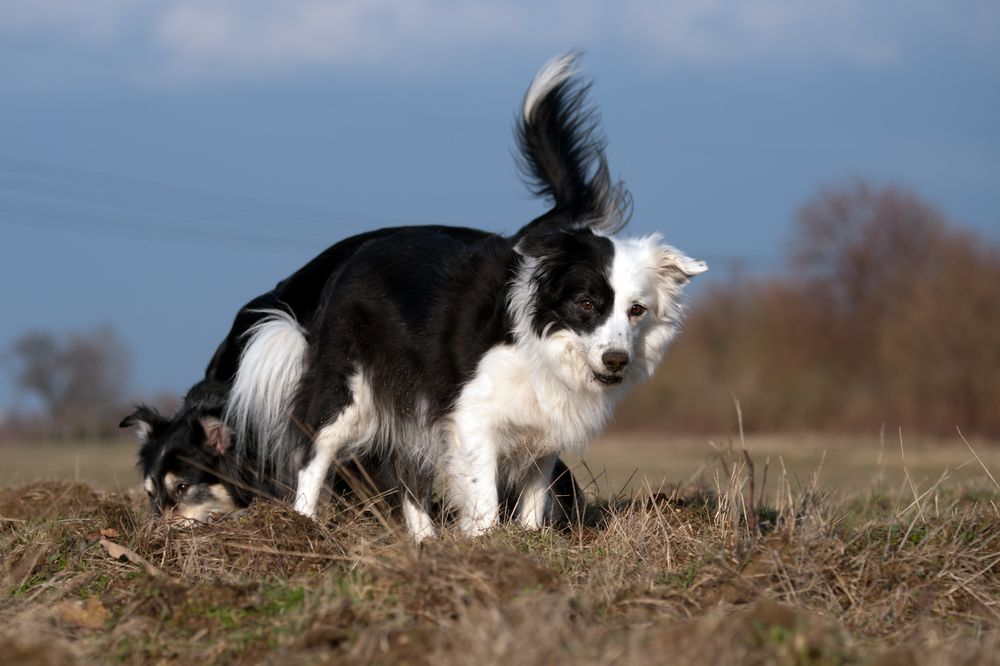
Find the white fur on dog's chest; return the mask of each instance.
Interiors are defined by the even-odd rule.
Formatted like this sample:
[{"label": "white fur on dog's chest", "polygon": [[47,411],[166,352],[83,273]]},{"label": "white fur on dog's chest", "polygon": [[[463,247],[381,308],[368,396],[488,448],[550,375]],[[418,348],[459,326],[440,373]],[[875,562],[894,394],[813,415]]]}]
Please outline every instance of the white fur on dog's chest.
[{"label": "white fur on dog's chest", "polygon": [[455,415],[457,420],[476,422],[477,428],[492,431],[500,457],[519,458],[523,457],[538,458],[551,455],[581,452],[605,423],[613,401],[600,392],[575,390],[559,379],[534,367],[511,344],[493,348],[482,358],[475,376],[461,391]]}]

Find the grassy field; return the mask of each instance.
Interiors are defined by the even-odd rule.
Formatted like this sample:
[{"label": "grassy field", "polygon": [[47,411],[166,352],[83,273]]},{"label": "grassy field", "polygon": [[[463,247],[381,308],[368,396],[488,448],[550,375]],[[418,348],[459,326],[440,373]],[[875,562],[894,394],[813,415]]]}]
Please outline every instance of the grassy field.
[{"label": "grassy field", "polygon": [[179,529],[153,522],[136,486],[132,443],[4,448],[0,496],[0,659],[16,663],[222,663],[648,664],[1000,664],[1000,488],[991,477],[1000,471],[997,449],[972,441],[980,459],[956,436],[955,441],[899,443],[897,438],[769,437],[746,440],[754,475],[742,451],[696,439],[610,438],[597,443],[577,471],[585,484],[593,471],[598,486],[585,523],[565,532],[528,533],[506,526],[471,541],[449,534],[415,548],[379,503],[331,506],[320,522],[306,520],[283,506],[263,503],[207,526]]},{"label": "grassy field", "polygon": [[[790,434],[746,437],[744,444],[759,466],[767,464],[772,471],[786,470],[789,476],[805,484],[818,474],[825,489],[849,492],[864,491],[879,479],[888,484],[901,486],[904,482],[903,465],[915,482],[933,482],[948,469],[951,481],[975,481],[983,476],[982,466],[973,463],[974,456],[959,435],[945,439],[909,438],[892,432],[883,437],[876,433],[868,437],[845,435]],[[592,444],[585,458],[568,460],[583,486],[589,484],[588,493],[604,498],[626,492],[696,483],[714,485],[721,470],[719,454],[741,444],[729,438],[712,440],[704,437],[631,434],[606,436]],[[63,480],[83,482],[102,490],[124,491],[140,484],[135,469],[137,446],[133,438],[104,442],[37,443],[0,445],[4,463],[0,468],[0,487],[42,480]],[[1000,471],[1000,443],[972,442],[988,469]]]}]

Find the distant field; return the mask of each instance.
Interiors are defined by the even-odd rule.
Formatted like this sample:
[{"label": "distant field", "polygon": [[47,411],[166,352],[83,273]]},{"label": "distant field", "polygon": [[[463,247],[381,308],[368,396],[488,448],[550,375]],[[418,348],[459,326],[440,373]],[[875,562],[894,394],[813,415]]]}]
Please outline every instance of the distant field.
[{"label": "distant field", "polygon": [[139,485],[138,475],[135,471],[137,444],[133,439],[101,442],[8,443],[0,446],[0,456],[4,462],[0,470],[0,486],[16,485],[41,480],[78,481],[106,490],[124,489]]},{"label": "distant field", "polygon": [[[818,473],[820,486],[845,492],[864,490],[880,478],[887,489],[899,489],[905,481],[904,464],[913,483],[924,486],[937,480],[947,469],[950,482],[988,482],[985,472],[959,437],[937,440],[903,437],[902,452],[898,433],[887,434],[881,448],[878,433],[868,437],[853,435],[781,435],[746,437],[746,445],[760,478],[767,463],[772,482],[782,471],[782,462],[790,480],[807,484]],[[657,435],[608,436],[595,442],[582,460],[569,460],[581,484],[601,497],[623,492],[701,482],[712,487],[722,470],[716,450],[706,437]],[[40,480],[66,480],[83,482],[100,489],[113,490],[137,487],[139,482],[135,469],[136,442],[130,439],[107,442],[9,444],[1,446],[0,487]],[[1000,445],[971,440],[983,463],[1000,479]],[[720,451],[727,451],[731,441],[720,439],[714,441]]]},{"label": "distant field", "polygon": [[[848,493],[865,490],[878,480],[890,488],[899,488],[906,482],[904,466],[914,484],[934,483],[947,469],[949,482],[990,482],[980,463],[958,435],[947,439],[909,438],[904,433],[902,444],[897,433],[887,433],[881,443],[878,433],[868,437],[855,435],[784,434],[745,437],[745,445],[754,463],[759,478],[766,464],[771,481],[785,469],[790,480],[807,484],[818,474],[818,486]],[[739,448],[741,443],[725,438],[716,439],[659,435],[634,436],[607,437],[595,442],[585,457],[586,466],[597,476],[602,492],[641,488],[648,484],[655,491],[660,484],[694,483],[700,480],[713,485],[717,474],[722,470],[719,453]],[[1000,479],[1000,444],[968,440],[988,469]],[[578,475],[584,481],[590,476],[582,470]]]}]

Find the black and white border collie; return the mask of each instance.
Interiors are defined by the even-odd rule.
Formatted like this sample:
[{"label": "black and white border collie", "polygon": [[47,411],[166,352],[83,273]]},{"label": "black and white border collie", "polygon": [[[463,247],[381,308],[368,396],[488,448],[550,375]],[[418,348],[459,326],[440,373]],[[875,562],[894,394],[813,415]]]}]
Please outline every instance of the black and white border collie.
[{"label": "black and white border collie", "polygon": [[554,207],[510,238],[488,234],[468,242],[417,229],[371,240],[352,254],[325,287],[315,320],[306,325],[279,311],[261,320],[249,331],[224,418],[235,429],[235,444],[275,473],[296,476],[295,509],[315,516],[322,487],[332,465],[350,457],[374,455],[388,463],[404,488],[403,511],[408,529],[418,539],[434,534],[430,510],[435,492],[455,514],[462,533],[477,535],[497,523],[500,495],[508,491],[518,498],[516,520],[528,529],[541,526],[553,468],[560,453],[579,453],[606,424],[617,401],[634,385],[651,377],[679,327],[682,285],[708,268],[664,243],[659,235],[625,239],[609,236],[626,222],[631,202],[623,186],[611,180],[592,111],[585,107],[586,86],[577,75],[572,54],[550,62],[539,72],[525,97],[517,135],[524,168],[535,193],[550,198]]},{"label": "black and white border collie", "polygon": [[[294,498],[295,476],[282,478],[256,464],[257,452],[242,446],[240,456],[234,452],[232,428],[222,420],[240,361],[255,362],[253,355],[244,355],[249,335],[263,321],[277,318],[291,325],[284,338],[297,345],[295,321],[309,323],[317,316],[326,284],[336,278],[346,259],[368,242],[402,232],[427,236],[443,235],[460,244],[480,240],[490,234],[477,230],[457,227],[425,226],[421,227],[379,229],[344,239],[327,249],[269,291],[251,300],[238,311],[230,330],[216,350],[205,371],[205,376],[188,391],[179,410],[169,417],[141,404],[119,426],[136,429],[140,443],[137,467],[154,516],[185,524],[211,522],[214,517],[248,506],[255,497],[286,499]],[[364,500],[377,494],[392,504],[398,504],[398,485],[393,468],[383,460],[369,457],[335,469],[326,482],[332,495]],[[583,518],[584,498],[570,470],[559,460],[550,494],[546,524],[559,527],[575,524]],[[504,497],[505,505],[510,506],[514,498]]]},{"label": "black and white border collie", "polygon": [[[278,317],[287,322],[311,322],[320,306],[325,284],[336,276],[347,258],[368,242],[397,233],[398,228],[384,228],[353,236],[334,244],[270,290],[247,302],[237,313],[228,334],[218,346],[206,368],[204,378],[189,389],[176,413],[169,417],[146,405],[140,405],[119,423],[122,428],[134,428],[140,443],[137,466],[154,515],[175,522],[210,522],[212,517],[248,506],[254,497],[291,498],[297,480],[260,472],[255,452],[243,446],[238,456],[233,448],[233,429],[223,421],[230,390],[248,342],[247,337],[261,322]],[[348,469],[349,484],[343,475],[331,475],[330,484],[335,494],[346,494],[357,479],[374,481],[377,487],[356,489],[381,493],[392,491],[393,477],[380,477],[380,461],[358,461],[362,469]],[[461,243],[486,237],[486,232],[456,227],[428,226],[405,229],[428,234],[443,233]],[[305,341],[294,336],[298,330],[293,324],[292,335],[284,338],[299,345]]]}]

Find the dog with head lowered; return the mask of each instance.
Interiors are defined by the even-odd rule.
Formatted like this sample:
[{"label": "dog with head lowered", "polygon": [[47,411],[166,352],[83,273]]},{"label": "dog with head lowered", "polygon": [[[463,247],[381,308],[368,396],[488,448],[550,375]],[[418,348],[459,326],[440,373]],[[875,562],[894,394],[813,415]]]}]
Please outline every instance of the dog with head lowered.
[{"label": "dog with head lowered", "polygon": [[580,453],[608,421],[614,407],[630,388],[651,377],[677,332],[682,316],[681,291],[688,280],[708,269],[653,235],[637,238],[614,237],[627,221],[631,200],[621,183],[612,182],[592,112],[584,105],[588,87],[577,75],[574,56],[563,56],[542,68],[525,96],[518,133],[522,162],[534,192],[551,200],[552,208],[511,237],[480,233],[460,239],[447,231],[404,229],[369,240],[348,255],[325,283],[315,315],[309,323],[280,312],[267,314],[247,331],[223,419],[233,429],[236,455],[257,460],[261,474],[294,480],[296,509],[313,516],[330,469],[352,457],[379,459],[400,486],[405,522],[416,539],[434,534],[433,505],[438,497],[466,534],[479,534],[497,523],[503,496],[516,498],[515,519],[531,529],[544,524],[554,470],[560,455]]},{"label": "dog with head lowered", "polygon": [[[367,242],[394,233],[394,229],[384,229],[348,238],[330,247],[272,289],[250,301],[239,310],[228,334],[216,350],[206,369],[204,378],[190,389],[176,415],[166,416],[147,406],[140,406],[120,423],[121,427],[135,428],[140,440],[139,468],[154,514],[204,522],[212,515],[248,505],[254,496],[287,497],[294,489],[295,480],[259,474],[255,451],[242,446],[238,456],[233,445],[233,429],[224,419],[232,383],[243,358],[248,335],[263,321],[280,315],[290,322],[307,322],[316,314],[326,282],[335,275],[347,257]],[[301,329],[294,323],[288,335],[276,341],[304,346],[305,340],[297,338]],[[476,237],[482,233],[472,230],[446,229],[457,238]],[[284,381],[293,369],[284,372],[260,380],[274,383]],[[440,228],[427,226],[428,233]],[[244,378],[252,370],[244,369]]]},{"label": "dog with head lowered", "polygon": [[[399,233],[433,236],[442,235],[462,244],[487,237],[487,233],[470,229],[434,226],[382,229],[352,237],[335,244],[271,290],[241,307],[229,332],[206,368],[205,378],[189,389],[178,412],[168,417],[147,406],[140,406],[119,425],[136,429],[140,442],[138,466],[154,515],[188,522],[209,522],[214,517],[248,505],[257,496],[291,500],[295,487],[295,478],[280,477],[272,467],[258,464],[261,453],[254,447],[243,446],[236,452],[232,427],[224,419],[232,384],[238,372],[244,382],[262,368],[270,373],[256,380],[271,386],[277,405],[262,405],[263,410],[279,408],[281,397],[291,390],[295,368],[280,368],[271,363],[271,354],[281,355],[288,344],[294,348],[308,344],[303,329],[315,318],[327,283],[336,279],[345,260],[367,244]],[[345,473],[330,474],[330,490],[339,495],[385,493],[389,500],[397,496],[398,484],[387,462],[370,455],[361,460],[352,460]],[[546,522],[553,525],[566,525],[580,521],[584,498],[571,473],[561,461],[550,491]],[[260,338],[253,338],[263,324],[271,331],[271,348],[261,349]],[[246,355],[248,340],[257,339],[257,346]]]}]

